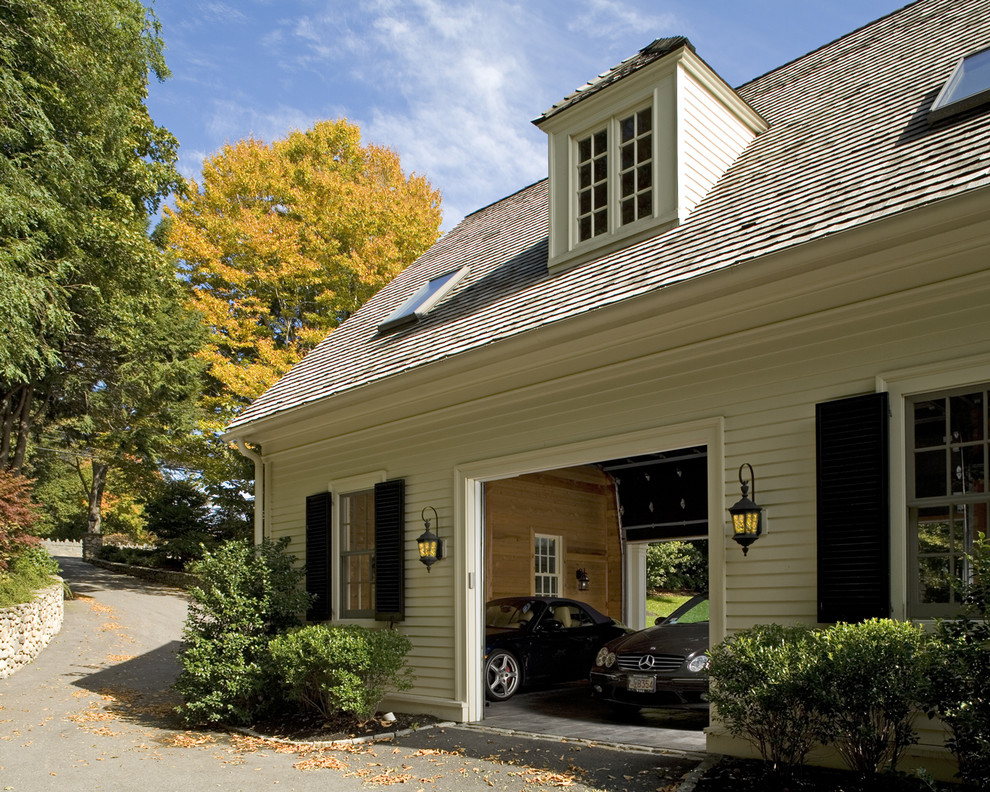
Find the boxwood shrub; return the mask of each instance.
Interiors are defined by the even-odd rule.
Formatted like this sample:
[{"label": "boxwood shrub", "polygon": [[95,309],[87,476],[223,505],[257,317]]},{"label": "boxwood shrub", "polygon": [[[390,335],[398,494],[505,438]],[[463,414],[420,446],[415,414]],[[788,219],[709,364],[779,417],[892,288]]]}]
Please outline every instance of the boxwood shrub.
[{"label": "boxwood shrub", "polygon": [[405,668],[405,656],[411,648],[409,638],[393,630],[372,629],[353,626],[310,625],[274,638],[268,645],[276,675],[287,687],[291,698],[326,718],[344,714],[364,723],[376,713],[383,698],[389,691],[408,689],[411,685],[409,669]]}]

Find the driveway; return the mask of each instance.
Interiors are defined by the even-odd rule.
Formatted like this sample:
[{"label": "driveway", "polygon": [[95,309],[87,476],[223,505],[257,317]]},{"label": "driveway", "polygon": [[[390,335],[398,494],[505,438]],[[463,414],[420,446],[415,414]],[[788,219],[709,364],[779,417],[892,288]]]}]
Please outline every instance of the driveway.
[{"label": "driveway", "polygon": [[118,791],[195,789],[308,791],[366,790],[370,787],[399,784],[403,789],[468,792],[494,789],[533,792],[565,786],[573,790],[676,790],[683,776],[698,765],[698,755],[645,750],[628,751],[553,738],[537,739],[467,726],[447,726],[425,729],[388,743],[331,750],[279,745],[224,732],[184,730],[171,713],[178,700],[169,688],[179,671],[176,660],[187,603],[180,590],[105,571],[63,554],[56,557],[77,598],[67,601],[63,629],[35,661],[0,683],[0,783],[5,791],[22,792],[75,789]]}]

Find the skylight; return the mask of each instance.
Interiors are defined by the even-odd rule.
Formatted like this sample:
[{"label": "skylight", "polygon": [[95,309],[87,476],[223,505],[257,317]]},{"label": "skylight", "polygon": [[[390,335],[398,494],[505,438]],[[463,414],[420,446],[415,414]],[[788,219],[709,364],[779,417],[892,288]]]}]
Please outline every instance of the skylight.
[{"label": "skylight", "polygon": [[468,271],[468,267],[462,267],[431,279],[420,287],[412,296],[401,305],[384,321],[378,327],[379,332],[385,332],[417,321],[428,314],[430,310],[446,296],[457,283]]},{"label": "skylight", "polygon": [[929,120],[934,121],[990,102],[990,47],[963,58],[958,64],[933,104],[929,112]]}]

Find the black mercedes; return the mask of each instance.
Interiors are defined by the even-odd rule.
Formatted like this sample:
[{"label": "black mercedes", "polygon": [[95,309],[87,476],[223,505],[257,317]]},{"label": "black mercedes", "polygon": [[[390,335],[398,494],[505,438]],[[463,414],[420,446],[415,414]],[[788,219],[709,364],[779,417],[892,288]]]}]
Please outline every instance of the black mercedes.
[{"label": "black mercedes", "polygon": [[700,594],[687,601],[655,626],[618,638],[604,645],[596,655],[590,675],[593,696],[630,709],[645,707],[666,707],[707,708],[708,679],[709,611],[708,594]]}]

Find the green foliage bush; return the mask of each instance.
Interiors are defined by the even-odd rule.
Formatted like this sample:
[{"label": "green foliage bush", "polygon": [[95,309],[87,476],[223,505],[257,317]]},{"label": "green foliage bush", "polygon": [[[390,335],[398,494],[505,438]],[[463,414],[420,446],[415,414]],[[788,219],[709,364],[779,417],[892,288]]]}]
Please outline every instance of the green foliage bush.
[{"label": "green foliage bush", "polygon": [[651,544],[647,551],[647,587],[651,590],[677,590],[708,591],[708,541],[689,542],[670,541]]},{"label": "green foliage bush", "polygon": [[964,608],[957,619],[938,621],[936,629],[937,651],[932,670],[932,682],[929,706],[949,727],[951,734],[947,744],[958,758],[960,779],[983,789],[990,789],[990,703],[990,562],[990,547],[984,535],[980,533],[968,557],[970,581],[959,587]]},{"label": "green foliage bush", "polygon": [[904,749],[918,740],[913,725],[924,697],[930,660],[929,644],[921,627],[909,623],[876,619],[856,624],[838,624],[818,630],[805,626],[760,625],[736,634],[710,651],[711,699],[730,732],[750,739],[758,748],[763,759],[776,769],[802,763],[816,743],[833,743],[851,770],[870,777],[883,769],[894,770]]},{"label": "green foliage bush", "polygon": [[814,662],[811,647],[815,637],[811,628],[801,625],[788,627],[772,624],[756,626],[740,632],[710,650],[710,698],[730,733],[748,738],[758,749],[762,758],[777,772],[802,763],[811,749],[829,735],[829,723],[817,705]]},{"label": "green foliage bush", "polygon": [[829,722],[830,738],[850,769],[863,775],[872,775],[883,769],[894,771],[904,748],[918,741],[913,725],[924,695],[929,660],[927,640],[921,627],[908,622],[900,622],[884,619],[874,619],[856,624],[837,624],[816,633],[812,645],[812,662],[818,667],[815,676],[816,694],[821,710]]},{"label": "green foliage bush", "polygon": [[274,667],[279,678],[287,685],[290,697],[327,718],[343,713],[352,716],[360,722],[366,721],[376,713],[383,698],[389,691],[408,689],[411,685],[409,669],[405,668],[405,656],[411,647],[409,638],[393,630],[368,629],[356,626],[311,625],[277,637],[269,644]]},{"label": "green foliage bush", "polygon": [[185,699],[178,711],[187,722],[197,724],[250,722],[272,704],[280,687],[274,675],[268,649],[269,641],[277,635],[299,625],[310,596],[298,586],[305,572],[294,566],[295,557],[286,552],[288,538],[275,542],[268,540],[258,547],[245,541],[231,542],[204,556],[192,569],[204,583],[190,590],[190,606],[183,634],[185,644],[179,658],[182,668],[174,687]]},{"label": "green foliage bush", "polygon": [[6,572],[0,572],[0,608],[31,601],[37,590],[52,585],[55,581],[52,577],[60,574],[59,565],[42,546],[34,545],[22,549],[13,557]]}]

